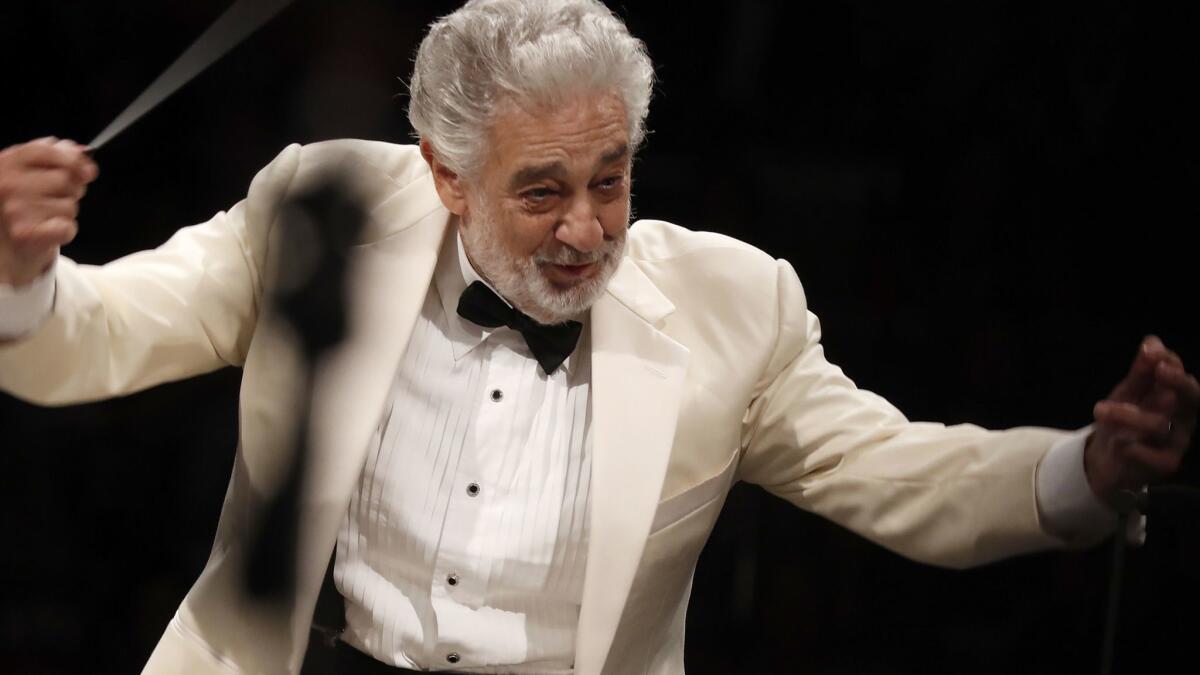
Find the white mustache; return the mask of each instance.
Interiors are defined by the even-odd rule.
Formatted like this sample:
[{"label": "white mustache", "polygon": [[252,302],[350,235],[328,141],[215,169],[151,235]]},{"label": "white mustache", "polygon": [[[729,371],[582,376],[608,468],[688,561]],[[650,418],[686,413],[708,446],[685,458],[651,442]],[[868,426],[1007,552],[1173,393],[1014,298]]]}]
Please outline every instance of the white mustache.
[{"label": "white mustache", "polygon": [[562,249],[552,255],[538,255],[534,257],[534,262],[538,264],[549,264],[578,266],[601,262],[609,256],[611,246],[606,245],[602,250],[590,253],[585,253],[569,248]]}]

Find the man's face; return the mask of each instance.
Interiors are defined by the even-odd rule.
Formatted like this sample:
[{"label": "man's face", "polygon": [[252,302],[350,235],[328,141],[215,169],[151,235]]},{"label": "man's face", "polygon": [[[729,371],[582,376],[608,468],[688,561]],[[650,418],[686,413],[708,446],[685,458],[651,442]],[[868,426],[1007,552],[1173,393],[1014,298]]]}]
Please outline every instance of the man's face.
[{"label": "man's face", "polygon": [[581,97],[555,109],[520,107],[511,103],[501,106],[489,135],[489,153],[478,179],[464,186],[466,206],[462,215],[462,233],[465,250],[475,269],[516,307],[543,324],[560,323],[587,309],[601,294],[621,260],[630,211],[630,181],[631,155],[625,110],[618,95]]}]

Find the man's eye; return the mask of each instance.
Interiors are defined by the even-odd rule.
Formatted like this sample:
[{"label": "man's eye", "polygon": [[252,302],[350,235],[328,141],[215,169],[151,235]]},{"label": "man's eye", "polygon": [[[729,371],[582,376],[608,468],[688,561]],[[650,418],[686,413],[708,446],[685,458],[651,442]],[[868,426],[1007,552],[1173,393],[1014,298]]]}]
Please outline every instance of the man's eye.
[{"label": "man's eye", "polygon": [[554,194],[553,190],[546,188],[535,188],[522,193],[522,197],[531,201],[541,201],[552,197]]},{"label": "man's eye", "polygon": [[623,180],[623,176],[614,176],[602,180],[598,185],[601,189],[610,190],[619,187]]}]

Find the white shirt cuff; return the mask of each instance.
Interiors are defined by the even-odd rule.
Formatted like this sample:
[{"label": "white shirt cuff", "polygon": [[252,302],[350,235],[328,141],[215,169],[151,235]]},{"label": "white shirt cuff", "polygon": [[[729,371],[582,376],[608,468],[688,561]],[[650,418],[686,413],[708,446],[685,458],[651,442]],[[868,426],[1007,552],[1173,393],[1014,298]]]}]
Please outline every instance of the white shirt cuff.
[{"label": "white shirt cuff", "polygon": [[[1117,529],[1118,514],[1098,499],[1088,483],[1084,465],[1084,452],[1086,441],[1092,430],[1090,426],[1072,434],[1054,445],[1041,460],[1036,473],[1036,497],[1039,514],[1045,530],[1072,545],[1088,545],[1099,541]],[[1126,521],[1124,535],[1128,544],[1139,545],[1145,541],[1145,516],[1134,511]]]},{"label": "white shirt cuff", "polygon": [[34,332],[49,318],[53,308],[56,287],[55,274],[57,263],[27,286],[15,287],[0,283],[0,340],[9,340],[19,338]]}]

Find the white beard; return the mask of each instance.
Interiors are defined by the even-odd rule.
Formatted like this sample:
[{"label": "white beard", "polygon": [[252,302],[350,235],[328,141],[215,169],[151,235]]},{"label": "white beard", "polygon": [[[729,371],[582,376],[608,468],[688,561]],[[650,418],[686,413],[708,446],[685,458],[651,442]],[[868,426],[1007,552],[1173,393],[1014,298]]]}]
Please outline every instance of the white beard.
[{"label": "white beard", "polygon": [[[604,242],[602,247],[590,253],[582,253],[564,244],[542,247],[531,257],[513,258],[504,248],[495,232],[497,219],[493,218],[491,210],[485,206],[477,212],[481,215],[460,229],[464,247],[480,275],[514,307],[539,323],[546,325],[559,324],[574,318],[591,307],[602,294],[621,261],[624,251],[625,235]],[[541,266],[550,264],[581,265],[595,262],[599,267],[592,277],[565,288],[552,284],[540,270]]]}]

